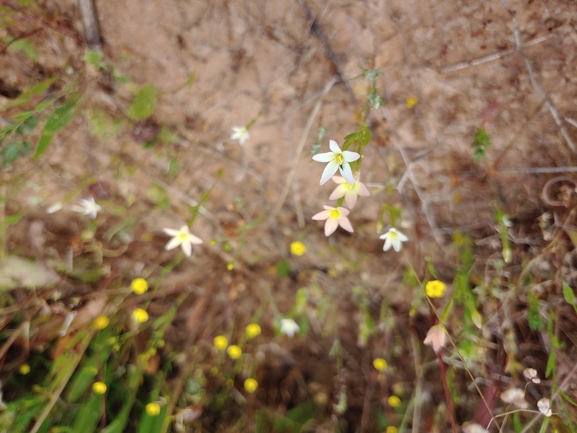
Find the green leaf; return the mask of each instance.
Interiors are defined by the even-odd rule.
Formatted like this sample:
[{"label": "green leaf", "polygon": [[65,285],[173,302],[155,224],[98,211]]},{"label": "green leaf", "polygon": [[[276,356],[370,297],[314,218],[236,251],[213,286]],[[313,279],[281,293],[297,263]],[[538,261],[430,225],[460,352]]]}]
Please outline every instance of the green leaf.
[{"label": "green leaf", "polygon": [[44,154],[51,142],[54,134],[66,126],[73,118],[76,112],[76,108],[78,104],[79,99],[69,99],[65,104],[54,111],[47,121],[37,146],[34,158],[37,159]]},{"label": "green leaf", "polygon": [[128,115],[135,120],[145,120],[153,114],[155,110],[157,102],[157,88],[152,85],[146,85],[139,90],[128,110]]},{"label": "green leaf", "polygon": [[288,277],[289,274],[291,269],[290,265],[287,261],[283,260],[280,260],[282,261],[277,262],[276,266],[279,277],[284,278]]},{"label": "green leaf", "polygon": [[[48,90],[52,84],[56,81],[57,77],[52,77],[38,83],[31,88],[24,92],[17,98],[7,104],[4,108],[8,108],[25,104],[31,100],[33,96],[41,94]],[[34,111],[38,112],[37,110]]]},{"label": "green leaf", "polygon": [[103,396],[93,393],[88,400],[79,409],[76,414],[76,417],[72,431],[90,433],[94,431],[100,418],[100,408],[103,400]]},{"label": "green leaf", "polygon": [[534,331],[544,329],[545,323],[539,312],[539,301],[534,295],[530,293],[528,297],[529,303],[529,308],[527,314],[527,319],[530,329]]},{"label": "green leaf", "polygon": [[563,293],[565,301],[571,305],[575,305],[574,293],[572,288],[565,283],[563,283]]},{"label": "green leaf", "polygon": [[364,126],[360,126],[357,135],[358,139],[360,143],[364,146],[365,146],[370,142],[372,135],[370,131],[367,127]]},{"label": "green leaf", "polygon": [[481,127],[476,130],[473,140],[472,147],[474,151],[473,157],[475,162],[484,157],[485,155],[485,150],[491,146],[491,140],[486,132],[485,128]]},{"label": "green leaf", "polygon": [[556,351],[554,347],[551,347],[551,350],[548,358],[545,375],[548,378],[554,369],[555,368],[556,358]]}]

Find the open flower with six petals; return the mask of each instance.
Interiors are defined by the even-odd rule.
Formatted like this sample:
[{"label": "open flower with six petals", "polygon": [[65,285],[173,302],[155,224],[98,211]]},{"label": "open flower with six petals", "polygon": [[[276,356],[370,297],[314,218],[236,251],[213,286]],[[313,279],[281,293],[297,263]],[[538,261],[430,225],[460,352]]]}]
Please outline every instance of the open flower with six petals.
[{"label": "open flower with six petals", "polygon": [[399,231],[395,228],[390,228],[387,233],[380,236],[380,239],[384,239],[385,241],[383,249],[384,251],[388,251],[392,247],[398,253],[401,249],[401,243],[408,241],[408,237]]},{"label": "open flower with six petals", "polygon": [[345,203],[349,209],[353,209],[355,205],[357,200],[357,196],[369,196],[370,194],[368,190],[365,185],[358,180],[358,175],[354,177],[354,182],[352,185],[346,181],[343,177],[337,176],[333,176],[332,179],[335,183],[339,184],[332,193],[329,198],[331,200],[335,200],[344,197],[345,199]]},{"label": "open flower with six petals", "polygon": [[313,156],[313,160],[320,162],[324,162],[328,163],[324,170],[319,184],[322,185],[328,181],[338,170],[344,178],[350,185],[354,185],[355,180],[349,163],[357,160],[360,158],[360,154],[356,152],[346,151],[342,151],[338,145],[334,140],[330,140],[329,146],[331,151],[329,152],[317,154]]},{"label": "open flower with six petals", "polygon": [[326,220],[324,230],[325,236],[329,236],[340,226],[344,229],[350,232],[354,231],[350,222],[347,217],[350,211],[342,207],[333,207],[324,205],[323,207],[325,210],[318,213],[313,216],[312,219],[317,220]]},{"label": "open flower with six petals", "polygon": [[190,233],[188,226],[185,225],[180,228],[180,230],[169,229],[167,228],[163,229],[165,233],[173,237],[168,243],[165,248],[166,250],[170,250],[180,246],[187,257],[191,257],[192,248],[192,244],[202,244],[203,242],[200,238]]}]

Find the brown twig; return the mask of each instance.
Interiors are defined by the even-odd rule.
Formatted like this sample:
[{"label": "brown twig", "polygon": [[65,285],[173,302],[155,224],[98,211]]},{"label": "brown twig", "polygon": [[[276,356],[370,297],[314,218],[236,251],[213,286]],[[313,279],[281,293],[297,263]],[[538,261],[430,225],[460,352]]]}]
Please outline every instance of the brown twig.
[{"label": "brown twig", "polygon": [[325,51],[327,55],[333,64],[336,70],[336,72],[341,81],[345,84],[353,102],[357,105],[358,101],[354,93],[350,84],[346,78],[338,61],[335,54],[332,49],[326,37],[320,28],[308,5],[305,0],[299,0],[299,1],[311,23],[311,27],[315,32],[323,45]]},{"label": "brown twig", "polygon": [[0,54],[1,54],[5,53],[10,46],[14,43],[18,41],[29,37],[37,33],[41,32],[44,28],[39,28],[22,34],[14,38],[4,46],[5,47],[0,48]]}]

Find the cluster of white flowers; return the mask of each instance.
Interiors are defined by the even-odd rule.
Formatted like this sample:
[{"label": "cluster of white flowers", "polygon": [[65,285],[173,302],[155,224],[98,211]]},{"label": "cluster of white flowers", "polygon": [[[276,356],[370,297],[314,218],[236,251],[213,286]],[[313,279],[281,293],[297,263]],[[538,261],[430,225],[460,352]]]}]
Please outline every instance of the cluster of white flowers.
[{"label": "cluster of white flowers", "polygon": [[[323,206],[324,210],[314,215],[311,219],[318,220],[326,220],[324,230],[327,237],[336,231],[338,226],[349,232],[353,232],[353,228],[348,218],[350,211],[354,208],[358,196],[370,196],[369,192],[365,185],[359,180],[359,173],[353,174],[350,163],[356,161],[360,158],[360,153],[349,151],[342,151],[339,146],[333,139],[329,143],[330,152],[317,154],[312,157],[314,161],[327,163],[321,177],[320,185],[324,184],[331,178],[338,185],[328,199],[337,200],[344,197],[344,203],[349,209],[342,207]],[[401,243],[409,240],[405,235],[393,227],[379,238],[385,240],[383,250],[387,252],[391,247],[397,252],[401,251]],[[336,176],[337,170],[342,176]]]}]

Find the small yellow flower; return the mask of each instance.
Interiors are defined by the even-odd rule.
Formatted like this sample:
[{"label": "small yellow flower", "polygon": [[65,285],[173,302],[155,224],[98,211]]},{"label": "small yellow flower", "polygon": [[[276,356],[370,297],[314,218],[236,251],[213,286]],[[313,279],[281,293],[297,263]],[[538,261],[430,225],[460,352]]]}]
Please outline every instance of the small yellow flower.
[{"label": "small yellow flower", "polygon": [[305,245],[301,242],[300,241],[296,241],[291,243],[290,248],[292,254],[297,256],[301,256],[305,253],[307,249]]},{"label": "small yellow flower", "polygon": [[446,289],[446,284],[438,280],[428,281],[425,288],[427,296],[431,298],[438,298],[443,297]]},{"label": "small yellow flower", "polygon": [[101,315],[96,318],[93,325],[95,329],[99,330],[103,330],[104,329],[108,326],[109,322],[109,321],[108,317]]},{"label": "small yellow flower", "polygon": [[258,388],[258,383],[255,379],[251,378],[247,378],[244,383],[244,387],[247,392],[252,393]]},{"label": "small yellow flower", "polygon": [[261,332],[261,328],[258,324],[254,323],[250,324],[246,327],[246,334],[249,339],[257,337]]},{"label": "small yellow flower", "polygon": [[411,95],[406,98],[406,104],[407,108],[411,109],[416,105],[418,101],[416,97]]},{"label": "small yellow flower", "polygon": [[240,358],[242,354],[242,350],[239,346],[235,345],[232,345],[228,347],[227,352],[230,358],[234,360],[238,359]]},{"label": "small yellow flower", "polygon": [[31,370],[29,364],[22,364],[19,368],[19,373],[23,375],[27,375]]},{"label": "small yellow flower", "polygon": [[146,280],[142,278],[135,278],[131,283],[131,288],[134,293],[138,295],[140,295],[144,293],[148,290],[148,284]]},{"label": "small yellow flower", "polygon": [[228,341],[226,337],[222,335],[218,335],[220,336],[215,337],[213,341],[214,346],[219,350],[223,350],[227,348],[228,344]]},{"label": "small yellow flower", "polygon": [[373,361],[373,365],[376,370],[380,371],[384,371],[387,367],[388,366],[387,361],[382,358],[377,358]]},{"label": "small yellow flower", "polygon": [[94,393],[103,395],[102,394],[106,393],[107,389],[107,385],[102,382],[95,382],[92,388]]},{"label": "small yellow flower", "polygon": [[398,433],[398,429],[394,426],[388,426],[385,431],[385,433]]},{"label": "small yellow flower", "polygon": [[388,403],[391,407],[396,408],[400,407],[402,403],[400,398],[394,395],[393,395],[388,398]]},{"label": "small yellow flower", "polygon": [[147,414],[150,416],[156,416],[160,414],[161,408],[159,404],[155,402],[154,402],[147,404],[145,409]]},{"label": "small yellow flower", "polygon": [[227,265],[227,270],[230,271],[234,269],[234,264],[233,262],[229,262]]},{"label": "small yellow flower", "polygon": [[147,312],[144,309],[138,308],[133,311],[132,315],[134,319],[137,323],[143,323],[147,321],[149,317]]}]

